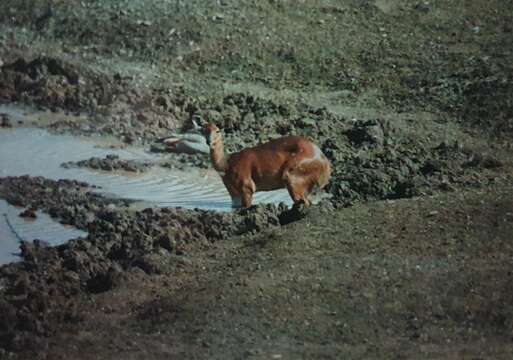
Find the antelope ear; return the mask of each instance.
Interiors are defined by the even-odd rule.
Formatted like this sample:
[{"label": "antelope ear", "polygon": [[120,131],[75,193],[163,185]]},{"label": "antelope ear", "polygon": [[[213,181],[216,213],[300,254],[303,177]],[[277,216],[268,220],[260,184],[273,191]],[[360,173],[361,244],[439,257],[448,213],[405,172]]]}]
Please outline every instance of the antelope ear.
[{"label": "antelope ear", "polygon": [[201,130],[202,128],[203,127],[199,126],[195,120],[192,120],[193,128],[195,130]]}]

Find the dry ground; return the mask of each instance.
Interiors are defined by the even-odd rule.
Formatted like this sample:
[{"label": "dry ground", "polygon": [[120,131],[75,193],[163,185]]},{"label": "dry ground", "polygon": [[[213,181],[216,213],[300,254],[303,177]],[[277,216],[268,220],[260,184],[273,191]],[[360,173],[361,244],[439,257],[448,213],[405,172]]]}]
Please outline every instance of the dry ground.
[{"label": "dry ground", "polygon": [[91,297],[79,305],[85,317],[79,327],[73,326],[51,339],[49,359],[273,359],[408,358],[509,359],[513,354],[512,312],[513,196],[509,187],[495,187],[490,189],[446,194],[432,197],[370,203],[336,211],[312,209],[306,219],[275,230],[250,237],[232,239],[201,247],[192,246],[177,262],[176,269],[170,276],[150,276],[136,270],[128,282],[113,291]]}]

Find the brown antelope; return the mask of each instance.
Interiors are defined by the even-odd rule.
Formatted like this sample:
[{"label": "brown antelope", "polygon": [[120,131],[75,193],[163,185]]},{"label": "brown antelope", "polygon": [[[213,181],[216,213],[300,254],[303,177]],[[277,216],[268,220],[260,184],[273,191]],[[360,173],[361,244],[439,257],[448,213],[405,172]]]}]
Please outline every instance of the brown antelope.
[{"label": "brown antelope", "polygon": [[251,206],[253,194],[258,191],[269,191],[286,187],[295,205],[303,201],[308,207],[311,203],[307,196],[316,188],[322,189],[328,182],[331,174],[330,162],[315,144],[301,136],[288,136],[273,140],[266,143],[231,154],[225,154],[221,132],[215,124],[204,124],[203,129],[207,144],[210,148],[210,154],[213,167],[220,175],[232,199],[232,206],[247,208]]}]

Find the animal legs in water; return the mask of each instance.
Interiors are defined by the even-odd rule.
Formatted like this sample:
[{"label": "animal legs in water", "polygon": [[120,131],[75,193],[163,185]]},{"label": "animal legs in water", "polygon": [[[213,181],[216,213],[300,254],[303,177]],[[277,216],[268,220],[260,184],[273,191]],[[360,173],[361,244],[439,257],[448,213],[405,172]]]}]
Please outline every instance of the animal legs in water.
[{"label": "animal legs in water", "polygon": [[234,208],[238,208],[242,207],[242,200],[241,196],[235,196],[237,197],[232,197],[232,207]]}]

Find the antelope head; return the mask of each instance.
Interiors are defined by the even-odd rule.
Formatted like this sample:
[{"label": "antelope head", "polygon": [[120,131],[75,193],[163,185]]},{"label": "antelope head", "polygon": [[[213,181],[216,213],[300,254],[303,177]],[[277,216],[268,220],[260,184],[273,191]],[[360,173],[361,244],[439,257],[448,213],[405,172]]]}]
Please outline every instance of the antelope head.
[{"label": "antelope head", "polygon": [[207,123],[205,124],[204,124],[202,129],[203,135],[204,135],[208,146],[212,149],[216,147],[222,140],[222,135],[220,129],[215,125],[211,123]]}]

